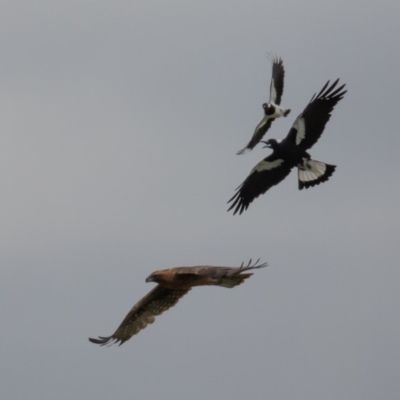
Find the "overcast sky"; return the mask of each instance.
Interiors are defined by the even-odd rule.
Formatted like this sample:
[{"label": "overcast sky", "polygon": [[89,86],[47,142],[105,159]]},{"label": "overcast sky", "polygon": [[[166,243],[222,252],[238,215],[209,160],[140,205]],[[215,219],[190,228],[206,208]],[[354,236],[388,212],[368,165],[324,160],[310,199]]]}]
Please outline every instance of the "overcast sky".
[{"label": "overcast sky", "polygon": [[[1,189],[0,314],[1,318],[0,375],[1,392],[5,399],[113,399],[236,400],[251,399],[398,400],[400,391],[400,185],[399,180],[400,3],[394,0],[280,1],[160,1],[9,1],[3,2],[0,18],[0,95],[1,117],[0,175]],[[234,154],[247,143],[263,114],[261,106],[268,98],[271,69],[268,52],[282,56],[287,71],[282,106],[293,109],[289,117],[275,122],[267,136],[282,139],[297,116],[328,79],[340,78],[349,91],[335,109],[321,139],[310,151],[312,158],[339,166],[327,183],[299,192],[296,172],[252,203],[241,216],[226,212],[228,200],[256,163],[271,152],[260,147],[240,157]],[[216,287],[196,288],[150,326],[120,347],[101,348],[90,343],[86,338],[112,334],[134,303],[155,286],[144,281],[153,270],[186,265],[238,265],[252,257],[269,263],[269,267],[258,271],[243,285],[231,290]]]}]

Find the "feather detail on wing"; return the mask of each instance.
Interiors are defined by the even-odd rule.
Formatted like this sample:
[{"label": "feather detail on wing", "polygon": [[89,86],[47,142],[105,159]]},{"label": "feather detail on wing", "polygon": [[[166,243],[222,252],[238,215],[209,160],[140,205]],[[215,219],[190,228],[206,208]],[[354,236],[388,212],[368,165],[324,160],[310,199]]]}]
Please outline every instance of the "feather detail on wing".
[{"label": "feather detail on wing", "polygon": [[272,60],[272,74],[270,88],[270,97],[269,101],[277,105],[280,105],[283,92],[284,88],[284,80],[285,72],[282,59],[274,56]]},{"label": "feather detail on wing", "polygon": [[297,145],[306,150],[312,147],[318,140],[322,134],[326,124],[329,120],[332,112],[337,103],[341,100],[347,91],[343,90],[345,84],[337,88],[336,87],[340,79],[338,79],[329,87],[329,81],[325,84],[318,94],[314,94],[310,102],[303,111],[296,119],[285,140],[290,140]]},{"label": "feather detail on wing", "polygon": [[[253,265],[251,258],[249,262],[246,266],[243,262],[240,267],[236,267],[214,266],[206,265],[194,267],[180,267],[176,268],[178,275],[192,276],[192,280],[195,286],[209,285],[216,286],[220,286],[228,288],[232,288],[244,282],[244,280],[248,278],[252,275],[251,273],[243,274],[243,272],[255,269],[266,267],[267,263],[259,264],[260,258]],[[202,277],[201,284],[195,276]]]},{"label": "feather detail on wing", "polygon": [[236,267],[228,268],[220,280],[219,286],[228,288],[232,288],[242,283],[252,275],[252,273],[243,274],[243,272],[268,266],[268,263],[258,264],[260,260],[259,258],[252,266],[252,258],[249,262],[245,267],[243,261],[240,267]]},{"label": "feather detail on wing", "polygon": [[260,122],[255,129],[255,131],[251,139],[244,149],[237,152],[237,155],[241,155],[245,153],[246,151],[251,150],[259,143],[265,134],[269,129],[272,123],[273,119],[272,119],[268,116],[264,116]]},{"label": "feather detail on wing", "polygon": [[91,342],[102,345],[118,343],[122,344],[148,325],[154,322],[156,316],[161,314],[176,304],[180,298],[184,296],[191,289],[170,289],[158,285],[153,289],[135,305],[127,315],[113,335],[108,337],[99,337],[98,339],[88,338]]},{"label": "feather detail on wing", "polygon": [[227,203],[232,203],[228,210],[234,209],[234,215],[238,212],[240,214],[247,209],[252,201],[259,196],[264,193],[272,187],[280,182],[290,173],[292,166],[287,163],[283,159],[277,158],[272,154],[257,164],[243,183],[236,189],[236,193]]}]

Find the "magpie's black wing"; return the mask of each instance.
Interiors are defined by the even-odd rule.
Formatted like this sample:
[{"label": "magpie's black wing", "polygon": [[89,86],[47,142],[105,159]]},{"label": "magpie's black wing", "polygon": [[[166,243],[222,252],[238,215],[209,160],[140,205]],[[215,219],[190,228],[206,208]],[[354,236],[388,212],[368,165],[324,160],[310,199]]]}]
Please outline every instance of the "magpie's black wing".
[{"label": "magpie's black wing", "polygon": [[255,166],[249,175],[241,185],[236,189],[236,193],[227,203],[233,202],[228,210],[234,209],[234,215],[238,212],[240,214],[247,209],[253,200],[284,179],[294,167],[273,153],[261,161]]},{"label": "magpie's black wing", "polygon": [[246,150],[250,150],[254,148],[261,140],[270,127],[272,123],[273,118],[272,120],[269,116],[265,115],[257,126],[256,125],[255,131],[251,139],[247,145],[241,150],[236,153],[240,155],[246,152]]},{"label": "magpie's black wing", "polygon": [[281,58],[274,57],[272,61],[273,62],[272,67],[272,74],[270,88],[270,97],[269,102],[272,102],[277,105],[280,105],[283,92],[284,88],[284,79],[285,71],[283,66],[283,62]]},{"label": "magpie's black wing", "polygon": [[340,79],[338,79],[329,87],[329,80],[317,95],[315,93],[314,95],[305,109],[296,119],[291,128],[285,140],[290,140],[305,150],[311,148],[318,140],[322,134],[326,124],[329,120],[332,112],[335,106],[343,97],[347,91],[343,89],[345,84],[337,88],[336,87]]}]

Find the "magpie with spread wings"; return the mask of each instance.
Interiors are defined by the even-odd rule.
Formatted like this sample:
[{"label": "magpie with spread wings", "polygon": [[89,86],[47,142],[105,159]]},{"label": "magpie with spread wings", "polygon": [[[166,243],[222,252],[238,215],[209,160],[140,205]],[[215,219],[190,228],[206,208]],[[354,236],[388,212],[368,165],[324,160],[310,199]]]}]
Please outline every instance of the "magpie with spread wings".
[{"label": "magpie with spread wings", "polygon": [[96,344],[102,345],[118,343],[122,344],[150,324],[154,322],[156,316],[161,314],[176,304],[180,298],[190,291],[193,287],[209,285],[232,288],[242,283],[253,274],[243,272],[255,269],[266,267],[268,263],[263,263],[259,264],[259,259],[253,265],[251,259],[247,265],[243,264],[239,267],[198,266],[190,267],[178,267],[156,271],[151,274],[146,280],[146,282],[155,282],[159,284],[138,302],[131,309],[115,332],[110,337],[89,338],[90,341]]},{"label": "magpie with spread wings", "polygon": [[284,81],[285,71],[283,66],[283,62],[281,58],[273,57],[272,62],[272,74],[270,86],[270,95],[269,102],[262,105],[264,112],[264,116],[256,127],[253,136],[247,145],[241,150],[236,153],[239,155],[243,154],[248,150],[253,149],[261,140],[270,127],[272,123],[275,119],[283,116],[285,117],[290,113],[291,109],[284,109],[280,107],[281,100],[284,88]]},{"label": "magpie with spread wings", "polygon": [[343,97],[347,91],[343,90],[345,84],[337,88],[339,78],[329,86],[330,80],[326,83],[319,93],[314,95],[302,113],[297,117],[285,139],[281,141],[270,139],[264,142],[273,152],[255,166],[243,183],[236,189],[236,193],[227,203],[232,203],[228,211],[234,208],[234,214],[244,212],[253,200],[284,179],[294,167],[298,167],[298,175],[299,189],[312,187],[328,180],[335,170],[336,166],[313,160],[306,150],[312,147],[321,136],[335,106]]}]

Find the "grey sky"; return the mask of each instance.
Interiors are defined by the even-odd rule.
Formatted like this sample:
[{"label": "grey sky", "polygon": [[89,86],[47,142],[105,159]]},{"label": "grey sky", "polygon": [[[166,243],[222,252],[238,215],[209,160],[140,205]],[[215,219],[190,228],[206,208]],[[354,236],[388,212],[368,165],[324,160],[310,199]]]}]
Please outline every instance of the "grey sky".
[{"label": "grey sky", "polygon": [[[2,342],[0,349],[1,394],[8,399],[208,399],[252,399],[397,400],[400,392],[400,307],[399,296],[400,220],[399,147],[400,4],[396,1],[230,1],[79,1],[4,1],[0,18],[0,80],[1,132],[0,161],[1,199],[0,306]],[[286,78],[282,106],[293,109],[288,118],[275,121],[267,137],[284,138],[295,118],[327,80],[340,77],[349,91],[335,109],[320,141],[309,151],[314,159],[339,165],[329,182],[299,193],[295,173],[256,200],[242,216],[232,216],[226,203],[254,165],[270,152],[260,146],[244,156],[235,155],[248,141],[262,115],[261,105],[267,98],[271,68],[267,53],[274,52],[284,59]],[[121,347],[100,348],[88,342],[87,336],[111,335],[133,304],[154,286],[144,282],[152,270],[183,265],[238,265],[253,256],[271,265],[234,290],[213,287],[196,289],[154,323]]]}]

